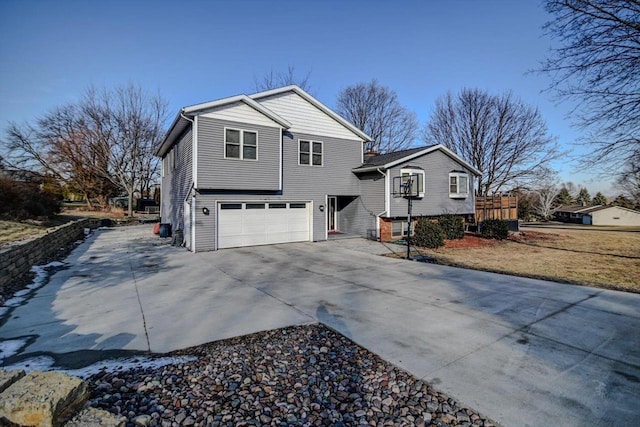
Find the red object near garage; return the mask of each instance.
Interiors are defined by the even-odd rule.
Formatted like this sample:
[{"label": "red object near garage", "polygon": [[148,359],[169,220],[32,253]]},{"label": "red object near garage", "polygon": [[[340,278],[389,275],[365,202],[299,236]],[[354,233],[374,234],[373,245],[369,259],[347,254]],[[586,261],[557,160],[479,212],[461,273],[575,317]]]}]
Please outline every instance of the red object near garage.
[{"label": "red object near garage", "polygon": [[153,232],[155,235],[159,235],[160,231],[160,223],[157,223],[154,225]]}]

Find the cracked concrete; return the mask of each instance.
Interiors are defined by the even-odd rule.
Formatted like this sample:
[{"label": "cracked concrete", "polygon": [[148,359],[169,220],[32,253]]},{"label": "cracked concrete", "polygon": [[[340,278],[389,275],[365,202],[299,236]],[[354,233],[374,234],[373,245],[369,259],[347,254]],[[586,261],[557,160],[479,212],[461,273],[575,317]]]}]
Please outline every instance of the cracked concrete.
[{"label": "cracked concrete", "polygon": [[257,331],[314,321],[325,323],[370,350],[506,426],[563,425],[636,425],[640,417],[640,295],[624,293],[412,262],[377,256],[389,250],[379,243],[357,239],[244,248],[194,254],[164,244],[151,233],[151,226],[98,231],[67,258],[68,268],[60,271],[23,306],[11,310],[5,323],[0,323],[0,340],[29,336],[16,355],[5,360],[5,364],[39,354],[69,355],[118,351],[163,352]]}]

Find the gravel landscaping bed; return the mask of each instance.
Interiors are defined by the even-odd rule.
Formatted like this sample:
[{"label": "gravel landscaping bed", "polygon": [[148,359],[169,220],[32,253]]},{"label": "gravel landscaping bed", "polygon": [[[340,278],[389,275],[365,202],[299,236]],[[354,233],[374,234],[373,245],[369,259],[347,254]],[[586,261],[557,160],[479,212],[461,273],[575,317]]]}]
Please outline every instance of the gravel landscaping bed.
[{"label": "gravel landscaping bed", "polygon": [[127,416],[129,426],[229,426],[286,425],[348,426],[355,425],[386,426],[406,425],[463,426],[495,426],[490,420],[474,411],[460,406],[457,402],[342,336],[319,323],[269,331],[212,343],[172,353],[175,357],[189,355],[198,357],[194,361],[157,368],[140,369],[121,372],[102,372],[87,379],[92,392],[88,405]]}]

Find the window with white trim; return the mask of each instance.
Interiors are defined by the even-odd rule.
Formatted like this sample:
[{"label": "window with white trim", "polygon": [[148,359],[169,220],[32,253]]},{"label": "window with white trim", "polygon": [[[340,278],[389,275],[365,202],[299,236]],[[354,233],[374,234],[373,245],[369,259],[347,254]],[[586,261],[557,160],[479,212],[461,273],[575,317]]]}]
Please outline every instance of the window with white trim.
[{"label": "window with white trim", "polygon": [[406,221],[394,220],[391,225],[391,236],[399,238],[400,237],[405,237],[407,232],[407,225],[406,227],[407,222]]},{"label": "window with white trim", "polygon": [[319,166],[323,166],[323,143],[319,141],[303,140],[299,140],[299,165]]},{"label": "window with white trim", "polygon": [[411,194],[416,194],[417,192],[418,197],[424,197],[425,191],[425,175],[424,170],[420,169],[401,169],[400,173],[402,177],[407,177],[402,179],[403,183],[411,177],[412,178],[411,187]]},{"label": "window with white trim", "polygon": [[467,198],[469,194],[469,178],[467,173],[455,172],[449,173],[449,198]]},{"label": "window with white trim", "polygon": [[257,160],[258,138],[257,132],[245,130],[229,128],[225,128],[225,148],[224,157],[227,158],[245,160]]},{"label": "window with white trim", "polygon": [[[391,236],[395,238],[407,237],[407,224],[408,224],[406,220],[393,220],[391,224]],[[415,229],[414,224],[416,223],[412,222],[412,235],[414,235]]]}]

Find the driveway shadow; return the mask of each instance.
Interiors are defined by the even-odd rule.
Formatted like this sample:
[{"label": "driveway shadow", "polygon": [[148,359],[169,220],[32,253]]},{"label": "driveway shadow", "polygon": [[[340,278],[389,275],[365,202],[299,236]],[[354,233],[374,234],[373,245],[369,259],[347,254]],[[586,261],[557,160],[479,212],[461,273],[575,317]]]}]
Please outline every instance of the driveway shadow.
[{"label": "driveway shadow", "polygon": [[180,250],[162,242],[143,227],[126,227],[129,229],[102,229],[89,236],[63,260],[64,266],[51,272],[44,286],[31,292],[19,306],[13,307],[6,313],[0,325],[0,366],[28,363],[28,359],[37,358],[41,361],[47,358],[55,363],[63,363],[67,366],[76,365],[83,361],[91,362],[116,353],[148,353],[149,347],[136,282],[157,276],[170,269],[165,263],[171,251]]}]

